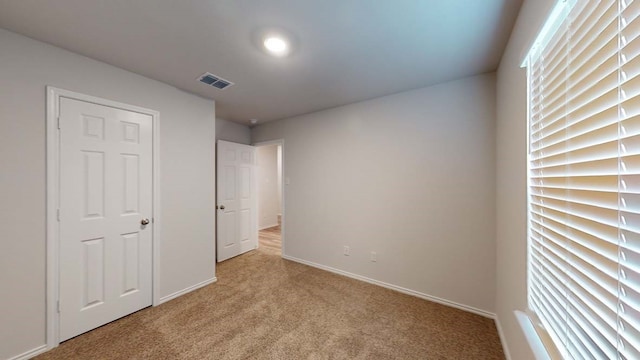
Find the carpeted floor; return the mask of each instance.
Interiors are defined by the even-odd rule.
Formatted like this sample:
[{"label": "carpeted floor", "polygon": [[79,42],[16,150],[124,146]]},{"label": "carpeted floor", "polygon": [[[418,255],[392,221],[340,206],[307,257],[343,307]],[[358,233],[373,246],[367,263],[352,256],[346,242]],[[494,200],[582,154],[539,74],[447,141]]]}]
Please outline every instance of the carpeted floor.
[{"label": "carpeted floor", "polygon": [[505,359],[493,320],[285,260],[280,257],[279,247],[262,243],[259,249],[218,264],[217,269],[218,282],[154,308],[148,308],[62,343],[58,348],[42,355],[37,359],[483,359]]}]

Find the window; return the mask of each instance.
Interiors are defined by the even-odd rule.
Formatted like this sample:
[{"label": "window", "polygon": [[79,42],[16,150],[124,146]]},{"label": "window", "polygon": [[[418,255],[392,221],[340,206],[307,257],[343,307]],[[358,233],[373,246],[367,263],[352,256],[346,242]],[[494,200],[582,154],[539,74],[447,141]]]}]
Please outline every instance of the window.
[{"label": "window", "polygon": [[640,359],[640,0],[565,0],[559,2],[527,58],[529,105],[529,223],[529,306],[533,316],[547,332],[563,357],[569,359]]}]

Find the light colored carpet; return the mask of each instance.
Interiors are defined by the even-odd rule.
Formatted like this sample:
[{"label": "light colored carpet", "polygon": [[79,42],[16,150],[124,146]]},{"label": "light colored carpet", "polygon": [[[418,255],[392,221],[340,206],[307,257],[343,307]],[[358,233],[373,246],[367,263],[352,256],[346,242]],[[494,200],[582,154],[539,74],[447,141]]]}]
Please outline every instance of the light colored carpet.
[{"label": "light colored carpet", "polygon": [[63,343],[57,348],[37,358],[40,359],[505,359],[493,320],[281,259],[278,246],[261,246],[258,249],[217,265],[218,282],[154,308],[148,308]]}]

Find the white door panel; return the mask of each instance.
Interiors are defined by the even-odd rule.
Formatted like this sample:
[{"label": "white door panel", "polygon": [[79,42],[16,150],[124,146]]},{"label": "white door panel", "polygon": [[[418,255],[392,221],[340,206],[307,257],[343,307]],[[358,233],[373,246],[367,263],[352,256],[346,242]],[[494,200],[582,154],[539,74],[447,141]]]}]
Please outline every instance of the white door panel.
[{"label": "white door panel", "polygon": [[138,113],[61,97],[60,104],[60,282],[60,342],[148,306],[152,303],[152,224],[141,226],[141,220],[152,216],[152,120],[150,116]]},{"label": "white door panel", "polygon": [[218,141],[217,172],[218,223],[217,240],[217,261],[219,262],[257,248],[257,185],[255,175],[255,147],[223,141]]}]

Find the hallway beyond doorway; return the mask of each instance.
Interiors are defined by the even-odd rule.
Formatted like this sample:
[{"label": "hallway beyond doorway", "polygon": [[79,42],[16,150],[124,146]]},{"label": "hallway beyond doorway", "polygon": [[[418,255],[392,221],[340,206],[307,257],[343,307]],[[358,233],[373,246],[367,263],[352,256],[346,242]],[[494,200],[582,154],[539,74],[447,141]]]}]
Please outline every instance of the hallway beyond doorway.
[{"label": "hallway beyond doorway", "polygon": [[270,253],[274,253],[281,254],[281,227],[282,226],[278,225],[273,227],[267,228],[259,231],[259,247],[265,251]]}]

